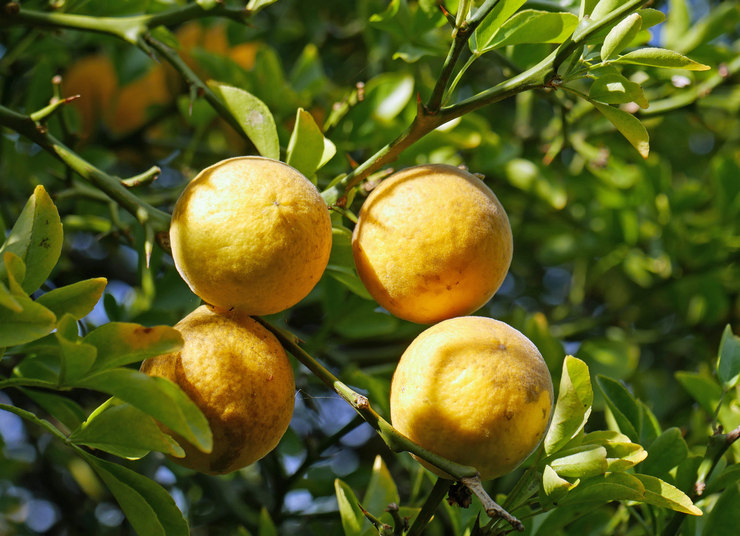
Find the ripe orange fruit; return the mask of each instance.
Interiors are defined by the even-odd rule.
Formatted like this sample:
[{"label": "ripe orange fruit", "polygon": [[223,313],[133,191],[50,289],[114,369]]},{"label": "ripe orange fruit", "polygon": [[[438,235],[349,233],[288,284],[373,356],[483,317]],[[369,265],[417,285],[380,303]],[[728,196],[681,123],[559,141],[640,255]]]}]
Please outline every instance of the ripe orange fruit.
[{"label": "ripe orange fruit", "polygon": [[403,170],[384,180],[368,197],[362,205],[353,234],[352,247],[358,274],[368,291],[379,304],[398,317],[418,323],[434,323],[444,319],[472,313],[486,303],[500,286],[508,270],[512,255],[512,235],[507,215],[494,193],[479,179],[467,171],[448,165],[422,165]]},{"label": "ripe orange fruit", "polygon": [[217,474],[227,473],[251,464],[275,448],[290,423],[294,406],[294,379],[292,367],[282,347],[273,335],[249,316],[239,313],[223,315],[212,312],[202,305],[174,326],[182,335],[185,343],[180,351],[147,359],[142,363],[141,370],[149,375],[163,377],[175,382],[196,403],[208,420],[213,436],[213,450],[209,453],[204,453],[180,437],[175,436],[185,452],[185,458],[171,458],[177,463],[201,472]]},{"label": "ripe orange fruit", "polygon": [[194,292],[208,304],[223,312],[237,308],[246,314],[261,315],[279,312],[296,304],[310,292],[321,277],[328,262],[332,240],[331,225],[328,208],[314,185],[295,169],[281,162],[261,157],[240,157],[222,161],[202,171],[186,187],[175,206],[170,231],[172,252],[176,268]]},{"label": "ripe orange fruit", "polygon": [[[393,426],[416,443],[435,453],[458,463],[475,467],[484,481],[511,472],[533,451],[545,435],[551,417],[553,401],[553,386],[549,371],[537,348],[521,333],[504,323],[490,318],[468,316],[446,320],[427,329],[416,338],[403,354],[392,379],[391,394],[391,417]],[[430,470],[443,477],[451,476],[420,460]]]}]

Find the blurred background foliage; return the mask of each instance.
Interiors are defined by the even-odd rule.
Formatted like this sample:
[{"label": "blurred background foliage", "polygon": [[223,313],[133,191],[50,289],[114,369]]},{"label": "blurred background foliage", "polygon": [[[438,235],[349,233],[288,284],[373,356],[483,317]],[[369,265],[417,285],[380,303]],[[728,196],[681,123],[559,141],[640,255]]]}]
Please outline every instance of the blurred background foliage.
[{"label": "blurred background foliage", "polygon": [[[500,291],[482,312],[516,326],[539,346],[557,382],[564,353],[577,355],[596,373],[620,380],[655,413],[663,428],[678,427],[692,451],[701,450],[710,431],[711,410],[695,401],[685,377],[710,379],[724,327],[740,332],[740,87],[726,66],[738,58],[740,10],[734,2],[659,0],[651,4],[668,18],[643,37],[652,45],[674,48],[713,68],[705,73],[629,66],[623,73],[642,84],[652,106],[638,113],[650,132],[652,154],[645,160],[591,107],[559,91],[531,91],[466,115],[439,128],[404,152],[393,168],[432,162],[464,165],[482,175],[508,210],[516,247],[511,270]],[[298,106],[308,110],[337,148],[337,154],[315,177],[321,187],[396,137],[415,116],[417,95],[428,98],[449,45],[449,28],[435,1],[330,0],[311,2],[279,0],[245,24],[209,17],[157,31],[200,77],[242,87],[263,100],[274,114],[283,151],[287,147]],[[82,95],[49,124],[52,131],[89,161],[116,176],[131,176],[157,164],[163,172],[154,183],[134,189],[141,198],[169,212],[185,183],[201,169],[223,158],[255,151],[201,99],[192,101],[182,78],[166,64],[115,38],[84,32],[13,26],[0,29],[0,104],[26,114],[45,106],[53,95]],[[224,478],[199,475],[169,463],[157,453],[127,465],[165,485],[190,521],[193,534],[246,534],[245,526],[255,534],[342,534],[333,485],[337,476],[358,491],[386,473],[373,460],[380,453],[394,477],[404,504],[411,504],[429,488],[429,479],[408,456],[394,456],[350,408],[301,367],[297,368],[296,412],[290,429],[277,450],[258,464]],[[35,185],[43,184],[60,210],[66,236],[62,257],[45,290],[95,276],[109,278],[105,296],[84,323],[86,330],[110,320],[172,325],[198,304],[164,252],[156,247],[148,270],[143,263],[143,230],[131,217],[28,140],[6,130],[0,138],[0,230],[9,229]],[[88,466],[45,434],[7,413],[0,413],[0,532],[7,534],[129,534],[122,514]],[[328,274],[306,300],[273,320],[283,322],[344,381],[367,392],[378,412],[387,417],[389,380],[401,351],[422,328],[390,316]],[[502,49],[475,62],[458,85],[453,99],[466,98],[533,64],[551,45],[534,44]],[[165,10],[181,2],[146,0],[114,2],[30,0],[24,7],[100,16],[119,16]],[[602,534],[614,511],[600,508],[569,529],[572,534]],[[427,533],[441,535],[473,518],[476,511],[454,511],[446,507]],[[720,71],[726,79],[706,95],[672,105]],[[347,236],[335,236],[332,265],[349,265],[351,258]],[[578,1],[527,1],[527,8],[578,11]],[[0,401],[33,408],[35,403],[19,392],[1,392]],[[90,409],[103,400],[92,393],[74,392],[75,400]],[[508,491],[517,474],[491,483],[493,493]],[[727,412],[725,426],[740,424],[737,401]],[[608,412],[593,415],[594,426],[608,426]],[[14,364],[6,357],[0,364],[5,374]]]}]

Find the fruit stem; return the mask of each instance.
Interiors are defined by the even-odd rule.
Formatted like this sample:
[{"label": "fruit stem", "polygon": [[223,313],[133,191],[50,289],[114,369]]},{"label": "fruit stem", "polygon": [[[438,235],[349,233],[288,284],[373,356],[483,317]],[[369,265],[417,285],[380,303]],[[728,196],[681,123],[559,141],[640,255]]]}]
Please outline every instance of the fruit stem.
[{"label": "fruit stem", "polygon": [[472,491],[476,495],[483,505],[488,516],[492,518],[500,517],[508,522],[516,531],[524,531],[524,526],[521,521],[509,513],[494,501],[488,494],[483,487],[479,476],[462,478],[461,482]]}]

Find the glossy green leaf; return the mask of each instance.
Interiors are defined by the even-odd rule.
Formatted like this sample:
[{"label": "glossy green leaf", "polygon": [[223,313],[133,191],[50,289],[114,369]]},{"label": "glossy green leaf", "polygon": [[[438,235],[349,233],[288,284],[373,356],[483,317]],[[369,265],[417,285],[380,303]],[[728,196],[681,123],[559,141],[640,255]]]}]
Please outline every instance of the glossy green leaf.
[{"label": "glossy green leaf", "polygon": [[24,389],[22,392],[42,408],[49,414],[65,426],[70,431],[75,429],[83,422],[86,417],[86,412],[80,405],[69,397],[60,395],[52,392],[32,389]]},{"label": "glossy green leaf", "polygon": [[103,481],[110,490],[136,532],[140,536],[186,536],[190,533],[188,526],[174,500],[167,491],[158,484],[148,478],[120,465],[106,461],[89,454],[81,452],[84,458]]},{"label": "glossy green leaf", "polygon": [[345,536],[361,536],[363,532],[363,528],[369,525],[359,506],[359,502],[351,487],[339,479],[335,479],[334,484],[342,525]]},{"label": "glossy green leaf", "polygon": [[377,455],[374,460],[371,477],[366,489],[362,503],[365,509],[372,513],[383,512],[390,503],[400,504],[400,499],[395,482],[381,456]]},{"label": "glossy green leaf", "polygon": [[683,492],[671,485],[653,476],[638,473],[634,475],[643,485],[645,489],[642,501],[646,503],[688,514],[700,516],[702,513],[701,509],[695,506],[689,498]]},{"label": "glossy green leaf", "polygon": [[629,80],[620,74],[616,73],[611,73],[595,79],[589,91],[589,97],[600,102],[611,104],[621,104],[634,102],[642,108],[648,108],[648,101],[641,86],[638,84]]},{"label": "glossy green leaf", "polygon": [[621,383],[608,377],[600,375],[595,379],[606,400],[607,404],[613,415],[621,431],[634,441],[639,441],[639,436],[638,432],[641,426],[640,420],[641,418],[640,411],[635,399]]},{"label": "glossy green leaf", "polygon": [[529,43],[562,43],[572,34],[578,23],[578,17],[569,13],[540,11],[536,10],[525,10],[516,14],[503,24],[489,39],[485,48],[481,47],[481,51],[484,52],[505,46]]},{"label": "glossy green leaf", "polygon": [[666,17],[664,13],[656,9],[650,8],[644,8],[637,11],[641,18],[641,28],[644,30],[651,27],[655,26],[665,21]]},{"label": "glossy green leaf", "polygon": [[549,464],[558,475],[565,477],[576,477],[583,478],[603,474],[607,471],[608,466],[606,449],[602,446],[583,446],[575,449],[576,453],[569,450],[563,451],[559,453],[559,457],[549,462]]},{"label": "glossy green leaf", "polygon": [[702,407],[708,414],[713,414],[722,396],[722,388],[714,379],[697,373],[685,372],[681,371],[676,373],[676,379]]},{"label": "glossy green leaf", "polygon": [[618,432],[610,430],[603,430],[589,433],[583,437],[583,444],[597,444],[602,446],[606,449],[607,470],[613,472],[626,470],[645,460],[648,454],[642,446],[636,443],[631,442],[627,436]]},{"label": "glossy green leaf", "polygon": [[724,329],[720,345],[717,366],[717,371],[718,377],[726,389],[731,389],[736,385],[740,379],[740,338],[732,333],[732,330],[728,324]]},{"label": "glossy green leaf", "polygon": [[366,100],[371,107],[373,119],[383,122],[389,122],[401,113],[413,95],[414,87],[414,77],[407,73],[385,73],[371,79],[366,85]]},{"label": "glossy green leaf", "polygon": [[647,158],[649,154],[649,136],[647,131],[643,124],[636,117],[629,113],[614,107],[594,101],[591,101],[594,105],[617,129],[637,150],[643,158]]},{"label": "glossy green leaf", "polygon": [[314,120],[312,115],[300,107],[297,112],[295,126],[288,145],[286,163],[299,171],[309,178],[313,176],[316,171],[333,157],[336,152],[336,148],[332,142],[325,138],[321,130]]},{"label": "glossy green leaf", "polygon": [[141,361],[147,358],[177,351],[182,347],[182,337],[178,331],[168,326],[161,326],[147,327],[130,323],[110,322],[97,328],[84,337],[84,342],[97,348],[99,354],[92,370],[97,371],[113,368]]},{"label": "glossy green leaf", "polygon": [[103,392],[119,398],[146,413],[205,452],[209,452],[212,447],[212,437],[207,420],[198,408],[178,386],[169,380],[159,377],[152,377],[138,371],[126,368],[113,368],[87,377],[77,382],[75,386]]},{"label": "glossy green leaf", "polygon": [[239,123],[245,133],[249,138],[262,156],[274,159],[279,159],[280,155],[279,141],[274,117],[267,106],[259,99],[250,93],[240,88],[218,83],[214,81],[209,81],[209,86],[214,93],[223,100],[226,106]]},{"label": "glossy green leaf", "polygon": [[599,0],[596,4],[593,9],[590,13],[590,19],[596,21],[600,20],[604,18],[623,4],[625,3],[625,0]]},{"label": "glossy green leaf", "polygon": [[90,313],[101,297],[107,283],[106,278],[94,278],[77,282],[72,284],[57,288],[40,296],[36,301],[49,309],[59,317],[69,313],[77,319],[81,319]]},{"label": "glossy green leaf", "polygon": [[699,63],[675,51],[659,48],[643,48],[628,53],[617,58],[614,62],[624,64],[632,64],[663,68],[686,69],[684,70],[700,71],[709,70],[710,66]]},{"label": "glossy green leaf", "polygon": [[0,347],[7,347],[27,343],[38,339],[52,332],[56,323],[56,316],[48,309],[25,296],[14,296],[15,301],[22,307],[22,312],[15,312],[6,308],[0,308]]},{"label": "glossy green leaf", "polygon": [[83,342],[78,335],[76,319],[71,315],[67,313],[58,323],[55,336],[59,345],[59,351],[61,360],[60,375],[60,383],[63,384],[73,383],[84,376],[92,367],[98,355],[98,349],[94,346]]},{"label": "glossy green leaf", "polygon": [[602,61],[606,61],[615,57],[628,46],[641,30],[642,22],[641,16],[637,13],[632,13],[611,29],[605,38],[600,51]]},{"label": "glossy green leaf", "polygon": [[593,395],[588,368],[584,362],[572,356],[566,356],[564,361],[558,397],[550,426],[544,442],[546,454],[550,455],[556,452],[578,433],[583,428],[589,417],[593,400]]},{"label": "glossy green leaf", "polygon": [[184,456],[184,451],[172,438],[164,433],[150,416],[129,404],[114,399],[110,399],[91,414],[89,418],[69,436],[70,440],[77,444],[104,451],[120,457],[133,459],[142,457],[151,451],[158,451],[178,457]]},{"label": "glossy green leaf", "polygon": [[681,431],[677,428],[673,427],[666,430],[648,447],[648,457],[640,467],[640,472],[660,478],[666,478],[669,471],[680,464],[687,458],[689,451],[686,442],[683,438]]},{"label": "glossy green leaf", "polygon": [[469,42],[470,47],[472,52],[479,55],[486,51],[491,49],[490,45],[494,37],[504,22],[510,18],[527,0],[512,0],[503,2],[499,1],[495,6],[483,20],[477,28]]},{"label": "glossy green leaf", "polygon": [[[41,185],[36,187],[0,250],[0,260],[7,250],[17,255],[23,260],[27,272],[23,281],[23,288],[26,294],[30,294],[37,290],[48,277],[56,264],[61,252],[63,237],[62,226],[58,212],[51,199]],[[4,267],[0,262],[0,280],[7,280],[7,274]]]}]

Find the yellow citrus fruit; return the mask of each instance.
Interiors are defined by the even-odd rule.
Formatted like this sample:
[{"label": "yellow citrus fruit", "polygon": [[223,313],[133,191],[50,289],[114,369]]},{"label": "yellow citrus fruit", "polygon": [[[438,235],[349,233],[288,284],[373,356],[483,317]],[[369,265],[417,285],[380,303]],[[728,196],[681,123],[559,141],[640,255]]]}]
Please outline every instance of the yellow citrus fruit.
[{"label": "yellow citrus fruit", "polygon": [[168,86],[166,71],[162,65],[158,64],[136,79],[120,88],[114,98],[105,116],[105,122],[110,131],[116,135],[123,135],[145,125],[148,120],[152,118],[156,110],[167,106],[174,98],[172,92]]},{"label": "yellow citrus fruit", "polygon": [[173,458],[177,463],[198,471],[215,474],[224,474],[246,466],[261,458],[275,448],[290,423],[294,406],[294,378],[292,368],[284,350],[275,337],[261,325],[243,313],[217,314],[202,305],[174,326],[182,335],[184,343],[181,351],[148,359],[142,363],[141,370],[147,374],[166,378],[176,383],[196,403],[208,420],[213,436],[213,450],[209,453],[204,453],[180,437],[175,436],[186,453],[185,458]]},{"label": "yellow citrus fruit", "polygon": [[260,157],[239,157],[222,161],[202,171],[186,187],[175,206],[170,231],[172,253],[176,267],[196,295],[218,310],[240,309],[247,314],[261,315],[279,312],[296,304],[312,290],[326,268],[331,248],[331,224],[328,208],[314,185],[295,169],[279,161]]},{"label": "yellow citrus fruit", "polygon": [[[484,481],[511,472],[536,448],[546,432],[551,416],[553,400],[553,386],[549,371],[540,353],[530,340],[507,324],[490,318],[468,316],[446,320],[427,329],[416,338],[403,354],[393,377],[391,389],[391,417],[393,426],[416,443],[435,453],[458,463],[475,467]],[[451,477],[422,461],[425,466],[440,476]]]},{"label": "yellow citrus fruit", "polygon": [[368,197],[362,205],[352,239],[353,254],[359,277],[375,300],[395,316],[418,323],[432,323],[473,312],[485,304],[499,288],[508,270],[512,255],[512,235],[507,215],[494,193],[479,179],[467,171],[448,165],[422,165],[400,171],[383,181]]}]

